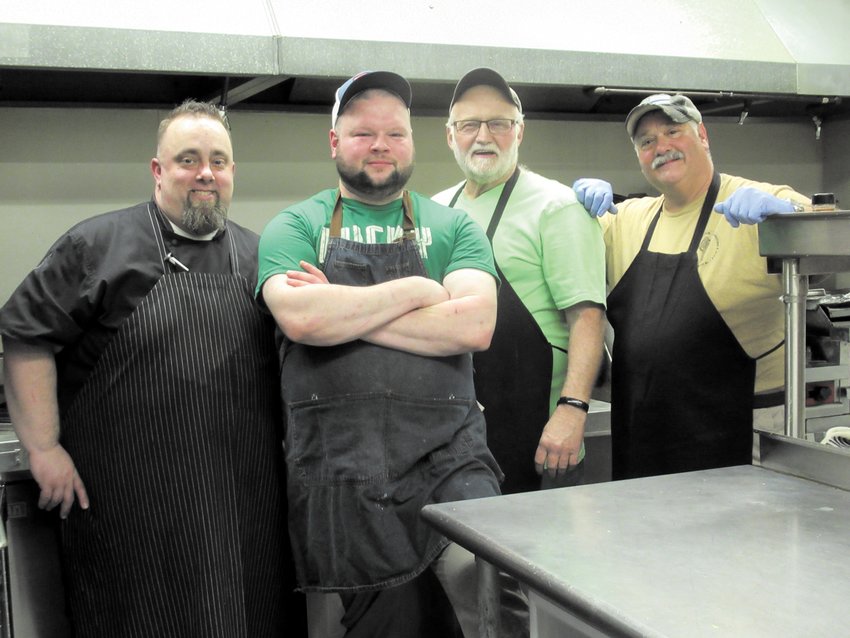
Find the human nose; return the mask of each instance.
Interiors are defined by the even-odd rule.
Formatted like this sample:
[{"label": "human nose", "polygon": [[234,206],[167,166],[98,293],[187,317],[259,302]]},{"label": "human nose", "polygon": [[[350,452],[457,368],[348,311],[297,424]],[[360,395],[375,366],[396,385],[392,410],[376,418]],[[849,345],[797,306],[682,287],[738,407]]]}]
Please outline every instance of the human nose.
[{"label": "human nose", "polygon": [[213,174],[211,163],[207,162],[201,162],[198,168],[198,172],[195,178],[201,181],[214,181],[214,172]]},{"label": "human nose", "polygon": [[671,150],[672,146],[668,137],[662,134],[663,135],[658,135],[655,139],[654,149],[656,155],[663,155],[670,150]]},{"label": "human nose", "polygon": [[488,123],[485,121],[479,122],[479,126],[475,136],[476,141],[481,140],[490,141],[494,138],[490,131]]},{"label": "human nose", "polygon": [[372,145],[372,150],[379,152],[389,149],[388,136],[384,134],[377,134],[374,138]]}]

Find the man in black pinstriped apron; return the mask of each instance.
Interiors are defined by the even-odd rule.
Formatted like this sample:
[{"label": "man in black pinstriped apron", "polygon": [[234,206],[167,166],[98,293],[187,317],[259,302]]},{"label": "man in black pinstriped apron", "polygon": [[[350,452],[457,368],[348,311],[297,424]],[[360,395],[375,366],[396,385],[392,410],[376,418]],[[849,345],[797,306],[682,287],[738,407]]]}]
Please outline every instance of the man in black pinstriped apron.
[{"label": "man in black pinstriped apron", "polygon": [[273,325],[254,301],[258,236],[226,220],[235,169],[230,135],[223,115],[212,105],[190,101],[174,110],[160,125],[156,157],[150,162],[156,185],[152,201],[84,221],[63,235],[0,312],[7,367],[7,393],[11,415],[41,490],[39,507],[60,508],[65,575],[75,635],[90,637],[150,636],[245,638],[304,635],[302,602],[291,596],[291,571],[284,516],[280,421]]}]

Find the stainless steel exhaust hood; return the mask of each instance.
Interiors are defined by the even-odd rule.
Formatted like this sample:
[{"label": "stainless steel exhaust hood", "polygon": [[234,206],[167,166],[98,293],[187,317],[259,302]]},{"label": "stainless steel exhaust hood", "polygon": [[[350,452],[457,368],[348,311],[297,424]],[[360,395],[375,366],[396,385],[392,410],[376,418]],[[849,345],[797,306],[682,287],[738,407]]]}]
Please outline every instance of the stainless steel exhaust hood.
[{"label": "stainless steel exhaust hood", "polygon": [[161,0],[142,3],[81,1],[72,5],[54,0],[26,3],[14,0],[0,4],[0,104],[170,105],[186,96],[209,98],[221,96],[237,107],[324,111],[339,80],[365,68],[392,68],[414,83],[414,110],[444,113],[454,81],[473,66],[494,66],[511,82],[522,86],[527,110],[541,114],[619,114],[629,109],[641,91],[701,92],[701,104],[732,112],[746,105],[752,115],[847,116],[850,111],[850,1],[820,0],[807,6],[788,0],[661,0],[628,1],[498,0],[406,0],[326,1],[246,0],[237,8],[232,2],[209,0],[201,5],[183,6]]}]

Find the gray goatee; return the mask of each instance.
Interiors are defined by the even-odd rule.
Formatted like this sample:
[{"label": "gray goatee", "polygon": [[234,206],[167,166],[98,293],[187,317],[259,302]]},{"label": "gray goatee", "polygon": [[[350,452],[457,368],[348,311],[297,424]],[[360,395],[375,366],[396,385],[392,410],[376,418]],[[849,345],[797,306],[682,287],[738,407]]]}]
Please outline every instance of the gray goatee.
[{"label": "gray goatee", "polygon": [[205,235],[211,232],[222,230],[224,227],[228,212],[227,208],[220,204],[218,197],[216,197],[216,201],[214,205],[208,206],[193,206],[188,199],[184,205],[182,216],[182,222],[186,231],[195,235]]}]

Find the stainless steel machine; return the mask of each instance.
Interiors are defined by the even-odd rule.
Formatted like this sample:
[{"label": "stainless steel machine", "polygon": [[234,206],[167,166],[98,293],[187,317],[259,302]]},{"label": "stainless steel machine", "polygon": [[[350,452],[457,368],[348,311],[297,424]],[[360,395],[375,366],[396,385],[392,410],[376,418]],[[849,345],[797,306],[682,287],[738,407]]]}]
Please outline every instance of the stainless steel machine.
[{"label": "stainless steel machine", "polygon": [[850,340],[850,296],[844,292],[809,288],[810,279],[823,277],[836,273],[850,272],[850,210],[818,213],[803,213],[773,216],[761,223],[759,233],[761,254],[767,257],[770,270],[782,273],[786,314],[786,436],[820,442],[830,428],[850,425],[850,405],[848,401]]}]

